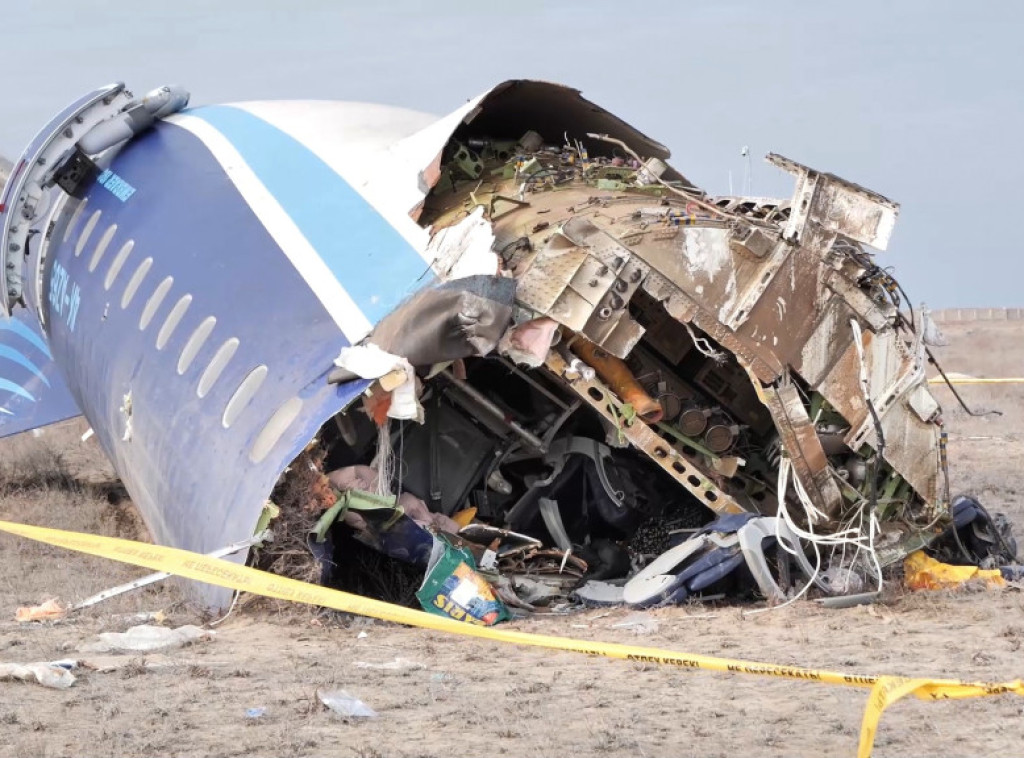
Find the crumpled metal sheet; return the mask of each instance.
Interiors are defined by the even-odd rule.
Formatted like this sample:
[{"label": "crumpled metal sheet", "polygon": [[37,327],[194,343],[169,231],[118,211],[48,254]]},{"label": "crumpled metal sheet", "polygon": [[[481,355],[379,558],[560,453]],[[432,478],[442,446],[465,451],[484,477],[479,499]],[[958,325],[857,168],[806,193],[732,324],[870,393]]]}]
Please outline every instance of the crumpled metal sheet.
[{"label": "crumpled metal sheet", "polygon": [[568,220],[535,254],[528,269],[519,278],[518,299],[524,305],[584,335],[591,341],[620,358],[626,357],[643,335],[645,330],[629,316],[627,305],[651,268],[610,234],[586,218],[576,217]]},{"label": "crumpled metal sheet", "polygon": [[378,323],[366,340],[391,353],[404,357],[414,366],[427,366],[473,356],[484,355],[494,350],[511,322],[517,281],[506,277],[477,275],[451,281],[419,291]]}]

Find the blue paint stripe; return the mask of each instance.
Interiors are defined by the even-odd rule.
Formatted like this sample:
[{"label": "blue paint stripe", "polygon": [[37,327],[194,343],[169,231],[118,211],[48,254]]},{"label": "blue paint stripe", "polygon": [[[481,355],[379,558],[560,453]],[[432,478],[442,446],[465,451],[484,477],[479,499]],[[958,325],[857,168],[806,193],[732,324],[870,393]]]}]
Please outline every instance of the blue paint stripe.
[{"label": "blue paint stripe", "polygon": [[203,119],[227,138],[315,249],[349,295],[371,323],[376,323],[412,292],[435,278],[425,261],[399,233],[360,195],[312,151],[289,135],[246,111],[228,106],[209,106],[187,111],[190,115]]},{"label": "blue paint stripe", "polygon": [[21,353],[5,345],[0,344],[0,358],[5,358],[14,362],[29,370],[47,386],[50,386],[50,382],[39,367],[37,367],[34,363]]},{"label": "blue paint stripe", "polygon": [[20,336],[28,341],[46,355],[46,357],[52,359],[51,353],[45,342],[34,332],[17,319],[13,317],[6,320],[0,320],[0,331],[11,331]]},{"label": "blue paint stripe", "polygon": [[0,391],[5,390],[21,397],[23,397],[35,403],[35,397],[29,393],[22,387],[6,379],[0,378]]}]

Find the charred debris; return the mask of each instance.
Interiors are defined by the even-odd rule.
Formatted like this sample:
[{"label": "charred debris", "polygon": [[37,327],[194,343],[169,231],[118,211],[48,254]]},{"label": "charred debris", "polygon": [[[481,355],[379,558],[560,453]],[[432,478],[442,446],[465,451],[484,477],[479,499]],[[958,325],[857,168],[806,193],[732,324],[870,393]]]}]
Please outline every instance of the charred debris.
[{"label": "charred debris", "polygon": [[[795,178],[795,193],[788,199],[706,196],[668,164],[666,149],[578,97],[561,109],[539,83],[522,83],[491,95],[453,131],[443,152],[421,176],[430,190],[412,215],[428,230],[437,283],[416,295],[378,325],[363,345],[343,351],[332,381],[368,381],[363,400],[335,417],[283,476],[273,497],[281,512],[274,525],[291,536],[300,569],[279,544],[261,557],[288,573],[308,571],[314,554],[322,582],[411,604],[418,587],[438,579],[438,595],[419,595],[424,607],[486,623],[499,619],[499,605],[537,612],[623,601],[639,607],[721,596],[779,601],[805,594],[839,604],[873,597],[888,566],[934,540],[949,526],[950,498],[941,410],[926,383],[928,325],[874,256],[888,244],[899,206],[876,193],[771,153],[766,160]],[[436,567],[452,554],[469,568],[437,575]],[[487,586],[465,585],[470,572]]]}]

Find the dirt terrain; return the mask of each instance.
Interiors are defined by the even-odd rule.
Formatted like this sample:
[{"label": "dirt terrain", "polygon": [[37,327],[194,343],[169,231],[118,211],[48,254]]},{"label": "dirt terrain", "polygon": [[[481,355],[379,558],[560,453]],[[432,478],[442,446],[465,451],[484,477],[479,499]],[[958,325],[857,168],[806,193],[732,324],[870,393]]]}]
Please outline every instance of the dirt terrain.
[{"label": "dirt terrain", "polygon": [[[165,655],[125,656],[120,667],[107,673],[83,672],[70,690],[54,690],[19,682],[0,682],[0,756],[158,755],[519,756],[824,756],[854,754],[867,691],[802,682],[678,670],[488,643],[388,625],[274,602],[245,602],[214,628],[214,638]],[[637,613],[619,609],[515,623],[512,628],[589,639],[635,643],[690,652],[867,674],[901,674],[1001,681],[1024,676],[1024,595],[1019,590],[910,593],[893,584],[882,604],[834,612],[806,602],[763,612],[760,606],[694,605]],[[28,662],[69,657],[98,631],[121,631],[136,623],[131,614],[164,610],[169,626],[213,621],[184,603],[175,585],[166,583],[118,598],[60,623],[21,625],[14,621],[15,608],[56,596],[70,602],[147,572],[0,534],[0,662]],[[0,443],[0,518],[135,539],[146,534],[129,502],[119,499],[114,479],[93,441],[81,442],[82,421]],[[1024,537],[1024,495],[1019,477],[1024,443],[1024,385],[960,387],[970,404],[1003,409],[1003,417],[971,418],[958,409],[947,388],[936,388],[949,427],[953,490],[975,493],[990,510],[1007,512]],[[961,702],[901,702],[886,713],[876,744],[875,756],[1011,756],[1024,754],[1024,699],[1007,696]],[[1020,375],[1024,370],[1024,323],[974,322],[943,326],[951,344],[937,351],[947,370],[977,376]],[[375,720],[349,721],[324,709],[314,693],[321,686],[342,688],[379,712]],[[635,618],[647,619],[644,630],[616,627]]]}]

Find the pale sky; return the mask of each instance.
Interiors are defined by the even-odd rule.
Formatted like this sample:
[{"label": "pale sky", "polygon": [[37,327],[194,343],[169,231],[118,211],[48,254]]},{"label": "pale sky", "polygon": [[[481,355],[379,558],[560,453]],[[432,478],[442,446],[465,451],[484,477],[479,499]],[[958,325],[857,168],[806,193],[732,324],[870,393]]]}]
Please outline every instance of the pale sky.
[{"label": "pale sky", "polygon": [[891,266],[915,303],[943,306],[1024,306],[1024,236],[1018,226],[1024,126],[1024,3],[866,0],[858,2],[603,2],[345,2],[338,0],[183,0],[131,3],[120,0],[49,0],[7,4],[1,14],[4,100],[0,101],[0,153],[13,159],[48,118],[77,96],[108,81],[123,80],[138,94],[165,83],[181,83],[193,93],[192,104],[275,98],[321,98],[389,103],[440,114],[507,78],[539,78],[569,84],[671,149],[673,166],[713,194],[728,192],[730,170],[738,193],[747,167],[739,149],[750,145],[754,194],[789,196],[791,180],[760,160],[770,150],[859,183],[903,205],[889,250],[879,255],[880,265]]}]

